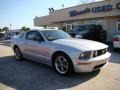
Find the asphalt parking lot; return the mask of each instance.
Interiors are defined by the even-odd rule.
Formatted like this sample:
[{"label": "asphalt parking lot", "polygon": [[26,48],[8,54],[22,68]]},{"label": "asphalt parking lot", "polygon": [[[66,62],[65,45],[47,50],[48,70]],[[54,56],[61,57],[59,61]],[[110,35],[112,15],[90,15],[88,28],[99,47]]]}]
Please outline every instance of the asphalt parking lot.
[{"label": "asphalt parking lot", "polygon": [[71,76],[67,77],[61,76],[56,73],[52,68],[46,65],[45,65],[25,59],[22,61],[17,61],[14,57],[13,52],[9,46],[9,43],[7,42],[0,42],[0,90],[53,90],[60,89],[69,90],[67,89],[74,90],[120,90],[120,52],[115,52],[111,50],[110,51],[112,55],[110,62],[107,66],[103,68],[99,71],[95,71],[90,73],[76,73]]}]

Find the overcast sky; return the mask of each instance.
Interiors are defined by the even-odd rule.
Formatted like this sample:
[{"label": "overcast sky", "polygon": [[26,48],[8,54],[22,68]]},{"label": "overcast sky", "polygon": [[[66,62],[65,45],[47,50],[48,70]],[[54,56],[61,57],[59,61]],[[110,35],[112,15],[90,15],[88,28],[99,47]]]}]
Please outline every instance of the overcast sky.
[{"label": "overcast sky", "polygon": [[[35,26],[33,24],[33,18],[36,16],[41,16],[48,15],[48,8],[53,7],[55,9],[61,9],[63,4],[64,4],[65,9],[67,7],[69,7],[74,6],[79,4],[94,1],[92,0],[0,0],[0,28],[5,27],[3,26],[8,26],[9,28],[9,24],[12,24],[12,29],[22,28],[20,27],[25,26],[31,27]],[[101,1],[99,0],[93,0],[96,1]]]}]

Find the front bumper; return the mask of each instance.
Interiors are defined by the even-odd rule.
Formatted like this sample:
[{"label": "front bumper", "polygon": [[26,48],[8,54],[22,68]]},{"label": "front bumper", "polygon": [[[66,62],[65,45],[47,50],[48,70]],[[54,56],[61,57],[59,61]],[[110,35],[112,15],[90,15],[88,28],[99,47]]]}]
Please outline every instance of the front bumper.
[{"label": "front bumper", "polygon": [[95,70],[99,69],[107,64],[110,59],[111,54],[108,52],[105,54],[100,56],[87,60],[83,61],[79,60],[76,60],[74,63],[74,68],[76,72],[91,72]]}]

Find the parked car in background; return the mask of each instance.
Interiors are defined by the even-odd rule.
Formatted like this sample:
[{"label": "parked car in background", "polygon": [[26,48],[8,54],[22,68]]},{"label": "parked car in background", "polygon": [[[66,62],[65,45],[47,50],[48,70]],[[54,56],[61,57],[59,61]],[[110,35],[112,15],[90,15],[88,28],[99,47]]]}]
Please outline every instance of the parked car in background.
[{"label": "parked car in background", "polygon": [[114,50],[120,49],[120,34],[119,34],[115,35],[115,37],[113,39],[113,46]]},{"label": "parked car in background", "polygon": [[5,34],[4,33],[0,33],[0,40],[5,40]]},{"label": "parked car in background", "polygon": [[74,26],[74,29],[69,31],[68,33],[73,37],[76,37],[74,36],[79,35],[80,37],[80,34],[83,39],[84,35],[84,34],[89,32],[90,30],[90,25],[80,25],[78,26]]},{"label": "parked car in background", "polygon": [[69,31],[68,33],[73,37],[81,38],[86,39],[93,40],[101,42],[105,42],[107,33],[105,30],[104,31],[102,25],[90,24],[86,25],[83,25],[75,26],[74,29]]},{"label": "parked car in background", "polygon": [[6,39],[8,39],[14,38],[18,37],[21,32],[22,32],[21,29],[17,29],[15,30],[10,30],[6,32],[5,31]]},{"label": "parked car in background", "polygon": [[18,60],[22,60],[23,56],[24,57],[31,59],[35,61],[44,63],[53,66],[56,71],[60,74],[62,75],[66,75],[70,74],[75,71],[76,72],[91,72],[99,69],[105,65],[106,65],[109,60],[111,55],[107,50],[108,46],[104,44],[94,41],[82,39],[71,38],[70,35],[65,32],[61,30],[31,30],[21,34],[18,38],[13,38],[13,40],[11,42],[11,46],[15,54],[16,59]]}]

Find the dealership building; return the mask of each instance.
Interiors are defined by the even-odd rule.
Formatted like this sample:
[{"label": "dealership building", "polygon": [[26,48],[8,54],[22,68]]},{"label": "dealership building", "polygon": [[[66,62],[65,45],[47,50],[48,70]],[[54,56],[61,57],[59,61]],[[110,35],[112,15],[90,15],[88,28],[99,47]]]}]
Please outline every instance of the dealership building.
[{"label": "dealership building", "polygon": [[103,29],[107,31],[107,41],[111,41],[113,37],[116,33],[120,32],[120,0],[106,0],[104,1],[96,2],[80,5],[75,6],[58,10],[53,10],[49,12],[49,15],[41,17],[35,17],[34,20],[34,26],[52,27],[58,27],[58,29],[65,29],[66,31],[74,29],[74,26],[78,25],[93,24],[98,24],[103,26]]}]

